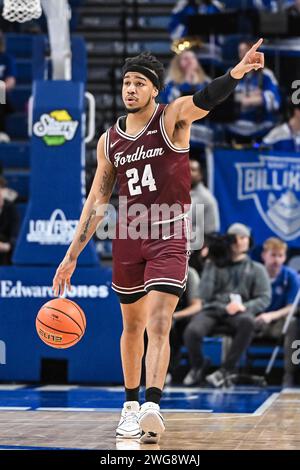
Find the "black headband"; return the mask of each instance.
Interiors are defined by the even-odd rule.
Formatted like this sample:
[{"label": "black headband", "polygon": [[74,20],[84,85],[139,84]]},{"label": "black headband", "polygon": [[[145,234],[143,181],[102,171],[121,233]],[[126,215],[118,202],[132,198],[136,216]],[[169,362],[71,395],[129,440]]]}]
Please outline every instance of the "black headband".
[{"label": "black headband", "polygon": [[160,91],[161,87],[160,86],[160,81],[158,75],[154,71],[147,67],[140,65],[128,64],[127,66],[126,63],[123,69],[123,79],[127,72],[139,72],[148,78],[159,91]]}]

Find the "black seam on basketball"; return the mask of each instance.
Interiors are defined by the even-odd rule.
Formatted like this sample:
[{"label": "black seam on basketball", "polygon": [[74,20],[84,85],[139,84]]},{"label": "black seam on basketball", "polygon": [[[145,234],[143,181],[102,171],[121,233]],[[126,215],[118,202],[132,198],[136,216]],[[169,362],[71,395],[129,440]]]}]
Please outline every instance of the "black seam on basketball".
[{"label": "black seam on basketball", "polygon": [[64,331],[60,330],[57,329],[45,324],[38,318],[36,320],[42,324],[42,325],[46,327],[51,328],[51,330],[53,330],[61,333],[70,334],[74,335],[78,337],[82,337],[84,335],[78,335],[77,333]]},{"label": "black seam on basketball", "polygon": [[85,315],[83,318],[83,313],[78,305],[74,302],[69,299],[64,299],[62,298],[61,300],[69,302],[71,302],[78,311],[80,315],[84,325],[85,330],[86,328],[86,320]]},{"label": "black seam on basketball", "polygon": [[76,320],[71,317],[71,316],[59,309],[52,307],[48,306],[44,306],[44,308],[45,308],[57,311],[65,315],[73,321],[74,321],[75,324],[79,327],[82,334],[84,334],[84,332],[81,327],[80,324],[78,324]]}]

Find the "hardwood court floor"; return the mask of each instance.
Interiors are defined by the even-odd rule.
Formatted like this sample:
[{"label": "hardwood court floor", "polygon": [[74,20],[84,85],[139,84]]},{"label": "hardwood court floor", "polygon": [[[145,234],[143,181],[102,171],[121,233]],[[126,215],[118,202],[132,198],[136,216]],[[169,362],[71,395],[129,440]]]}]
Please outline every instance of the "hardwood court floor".
[{"label": "hardwood court floor", "polygon": [[119,413],[112,412],[44,411],[0,411],[0,448],[20,448],[101,449],[139,449],[156,450],[160,449],[175,450],[188,449],[193,450],[210,449],[241,449],[245,450],[258,449],[300,449],[300,392],[286,390],[279,394],[273,394],[254,414],[183,412],[165,412],[166,430],[159,445],[141,445],[135,441],[120,441],[116,443],[114,436],[115,428],[119,418]]}]

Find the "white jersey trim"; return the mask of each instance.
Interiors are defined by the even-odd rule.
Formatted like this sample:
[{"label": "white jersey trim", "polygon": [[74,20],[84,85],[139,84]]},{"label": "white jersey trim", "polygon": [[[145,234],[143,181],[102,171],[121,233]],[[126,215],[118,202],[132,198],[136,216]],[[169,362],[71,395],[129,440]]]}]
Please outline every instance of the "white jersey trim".
[{"label": "white jersey trim", "polygon": [[132,291],[131,290],[140,288],[144,287],[144,283],[143,285],[140,285],[132,287],[127,288],[125,287],[119,286],[112,282],[112,286],[122,290]]},{"label": "white jersey trim", "polygon": [[181,284],[173,282],[159,282],[155,281],[149,284],[147,284],[146,289],[150,287],[150,286],[157,285],[169,285],[181,288],[182,290],[185,286],[185,282],[184,284]]},{"label": "white jersey trim", "polygon": [[156,107],[149,121],[139,133],[134,136],[130,135],[123,131],[122,130],[119,125],[119,120],[120,122],[121,117],[118,118],[116,125],[116,129],[119,135],[129,140],[135,141],[136,140],[143,135],[147,128],[149,127],[155,116],[159,107],[159,104],[156,104]]},{"label": "white jersey trim", "polygon": [[125,289],[127,288],[116,287],[113,285],[112,284],[112,289],[117,292],[123,294],[131,295],[132,294],[143,292],[145,293],[144,287],[143,289],[139,289],[133,288],[131,289],[137,289],[135,290],[131,290],[129,291]]},{"label": "white jersey trim", "polygon": [[107,161],[109,161],[110,164],[112,164],[112,163],[109,157],[109,132],[110,128],[105,132],[104,137],[104,154]]},{"label": "white jersey trim", "polygon": [[153,284],[154,282],[152,281],[155,281],[155,283],[164,284],[166,280],[167,281],[171,281],[174,283],[180,284],[184,284],[186,281],[186,274],[184,278],[182,281],[181,281],[177,279],[169,278],[154,278],[149,280],[145,282],[145,287],[147,287],[149,283]]}]

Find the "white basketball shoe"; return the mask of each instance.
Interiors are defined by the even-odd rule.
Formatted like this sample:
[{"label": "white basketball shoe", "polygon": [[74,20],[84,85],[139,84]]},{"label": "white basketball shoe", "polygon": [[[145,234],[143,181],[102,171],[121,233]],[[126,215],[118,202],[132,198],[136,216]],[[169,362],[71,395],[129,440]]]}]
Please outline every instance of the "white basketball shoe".
[{"label": "white basketball shoe", "polygon": [[139,416],[139,423],[141,431],[141,435],[140,442],[143,443],[155,444],[159,442],[161,435],[165,431],[164,420],[160,412],[160,408],[158,404],[151,402],[146,402],[141,406]]},{"label": "white basketball shoe", "polygon": [[120,420],[118,426],[116,430],[116,437],[124,439],[140,439],[141,433],[139,423],[139,414],[140,406],[137,401],[128,401],[124,402]]}]

